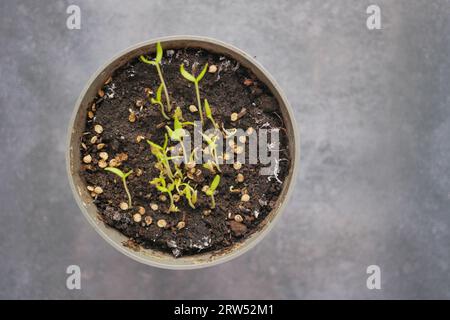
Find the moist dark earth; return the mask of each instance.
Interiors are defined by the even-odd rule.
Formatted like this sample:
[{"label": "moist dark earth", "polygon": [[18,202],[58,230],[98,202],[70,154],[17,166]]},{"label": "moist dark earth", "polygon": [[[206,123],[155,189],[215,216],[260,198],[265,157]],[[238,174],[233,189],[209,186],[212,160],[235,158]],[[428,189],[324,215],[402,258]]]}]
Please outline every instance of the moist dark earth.
[{"label": "moist dark earth", "polygon": [[[181,211],[168,213],[169,202],[161,198],[161,193],[149,182],[160,174],[155,166],[156,158],[151,154],[147,139],[162,145],[164,140],[165,124],[173,128],[173,123],[164,119],[158,106],[150,103],[150,97],[154,97],[160,82],[155,67],[144,63],[136,58],[114,72],[90,106],[81,145],[81,173],[87,188],[100,187],[104,191],[99,194],[92,193],[101,219],[108,225],[118,230],[131,239],[125,244],[138,250],[139,246],[170,253],[176,257],[225,248],[244,239],[258,228],[258,224],[270,213],[284,186],[273,177],[260,175],[261,164],[243,164],[241,169],[237,170],[230,164],[221,164],[221,180],[215,195],[216,209],[210,209],[210,199],[201,190],[202,186],[211,184],[214,174],[200,165],[196,166],[202,173],[190,182],[198,191],[198,201],[195,209],[191,208],[183,196],[176,204]],[[211,106],[215,121],[227,129],[236,128],[280,128],[280,158],[287,159],[280,162],[278,176],[281,182],[285,180],[290,167],[290,160],[286,132],[277,101],[266,87],[248,70],[229,57],[193,48],[164,51],[161,65],[173,107],[180,106],[186,121],[199,120],[199,114],[190,112],[188,106],[197,104],[194,85],[182,77],[179,71],[180,64],[184,62],[186,70],[198,74],[205,63],[218,67],[215,73],[208,72],[200,82],[201,99],[207,98]],[[100,153],[105,151],[108,155],[107,164],[112,159],[118,160],[118,168],[125,172],[134,171],[126,180],[132,197],[132,207],[123,211],[118,205],[128,201],[120,178],[99,167]],[[238,113],[245,108],[246,112],[238,121],[232,122],[229,117],[234,112]],[[143,213],[141,221],[137,222],[134,216],[139,210]],[[248,202],[241,201],[242,192],[251,196]],[[237,182],[236,177],[238,173],[244,174],[244,182]],[[88,154],[93,159],[87,165],[82,159]],[[158,227],[157,220],[167,221],[166,227]],[[104,130],[100,133],[95,132],[94,125],[100,125]],[[135,116],[135,121],[131,123],[129,119],[131,111]],[[152,210],[150,204],[158,204],[158,210]],[[242,191],[230,193],[231,186]],[[180,221],[184,222],[184,228],[176,228]],[[207,120],[204,129],[213,125]],[[154,58],[154,54],[148,54],[148,59]],[[146,137],[139,142],[137,136]],[[234,218],[239,214],[244,220]]]}]

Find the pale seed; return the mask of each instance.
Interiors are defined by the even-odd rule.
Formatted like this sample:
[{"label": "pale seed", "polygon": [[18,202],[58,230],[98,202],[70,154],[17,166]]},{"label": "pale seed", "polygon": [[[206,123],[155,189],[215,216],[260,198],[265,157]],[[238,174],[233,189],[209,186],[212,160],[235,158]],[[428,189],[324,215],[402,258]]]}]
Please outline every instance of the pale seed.
[{"label": "pale seed", "polygon": [[211,210],[210,209],[206,209],[203,211],[203,215],[208,216],[211,214]]},{"label": "pale seed", "polygon": [[202,187],[202,191],[206,193],[209,189],[209,187],[210,186],[206,185]]},{"label": "pale seed", "polygon": [[146,138],[142,135],[138,135],[136,138],[137,143],[139,143],[144,139]]},{"label": "pale seed", "polygon": [[247,135],[249,135],[253,134],[254,130],[254,128],[253,127],[249,127],[246,131]]},{"label": "pale seed", "polygon": [[81,143],[81,146],[84,147],[82,148],[86,150],[87,148],[87,146],[83,143]]},{"label": "pale seed", "polygon": [[83,157],[83,162],[89,164],[87,163],[91,163],[92,159],[91,155],[87,155]]},{"label": "pale seed", "polygon": [[146,224],[147,225],[151,225],[153,221],[154,220],[150,217],[152,216],[146,216],[144,219],[144,220]]},{"label": "pale seed", "polygon": [[240,154],[243,153],[244,149],[242,146],[237,146],[234,150],[234,151],[236,154]]},{"label": "pale seed", "polygon": [[145,208],[141,206],[138,208],[138,210],[139,214],[144,215],[145,213]]},{"label": "pale seed", "polygon": [[231,155],[229,153],[225,153],[223,156],[223,159],[226,161],[230,159],[231,159]]},{"label": "pale seed", "polygon": [[97,136],[92,136],[90,140],[90,142],[91,144],[95,144],[98,138]]},{"label": "pale seed", "polygon": [[92,111],[88,111],[88,117],[89,119],[93,119],[94,117],[94,113]]},{"label": "pale seed", "polygon": [[103,189],[101,187],[97,186],[94,188],[94,192],[97,194],[99,194],[103,193]]},{"label": "pale seed", "polygon": [[128,204],[124,202],[121,202],[119,205],[120,209],[125,210],[129,209],[128,208]]},{"label": "pale seed", "polygon": [[234,216],[234,220],[237,222],[243,222],[243,217],[240,215],[238,214]]},{"label": "pale seed", "polygon": [[98,161],[98,166],[101,168],[106,168],[107,166],[107,162],[104,160],[102,159]]},{"label": "pale seed", "polygon": [[210,65],[208,69],[208,72],[211,73],[215,73],[217,70],[217,66],[215,65]]},{"label": "pale seed", "polygon": [[236,170],[237,170],[241,169],[242,165],[240,162],[236,162],[233,164],[233,168]]},{"label": "pale seed", "polygon": [[105,146],[105,144],[104,143],[100,143],[97,145],[97,149],[100,150],[104,148]]},{"label": "pale seed", "polygon": [[92,186],[87,186],[87,190],[92,192],[93,190],[94,192],[94,187]]},{"label": "pale seed", "polygon": [[246,136],[239,136],[239,141],[242,143],[246,143],[246,139],[247,140]]},{"label": "pale seed", "polygon": [[167,225],[167,224],[166,220],[162,219],[161,219],[157,221],[157,226],[161,228],[165,228]]},{"label": "pale seed", "polygon": [[153,91],[149,88],[145,88],[144,91],[147,96],[149,96],[153,94]]},{"label": "pale seed", "polygon": [[238,120],[238,114],[236,113],[232,113],[230,117],[231,121],[235,122],[236,121]]},{"label": "pale seed", "polygon": [[101,97],[103,97],[105,94],[103,90],[101,89],[98,90],[98,95]]},{"label": "pale seed", "polygon": [[91,107],[91,110],[95,112],[96,110],[96,105],[94,102]]},{"label": "pale seed", "polygon": [[190,105],[189,108],[190,112],[194,113],[198,111],[198,108],[194,105]]},{"label": "pale seed", "polygon": [[241,198],[241,201],[244,202],[248,202],[250,200],[250,196],[247,194],[243,194]]},{"label": "pale seed", "polygon": [[243,174],[239,173],[237,176],[236,180],[241,183],[244,181],[244,177]]},{"label": "pale seed", "polygon": [[94,126],[94,131],[98,133],[99,134],[101,134],[103,131],[103,127],[100,125],[98,124]]},{"label": "pale seed", "polygon": [[167,201],[167,197],[164,195],[160,195],[159,198],[159,200],[163,202]]},{"label": "pale seed", "polygon": [[139,168],[136,170],[136,175],[139,176],[141,176],[143,174],[143,170]]},{"label": "pale seed", "polygon": [[193,169],[195,173],[195,169],[196,163],[193,161],[191,161],[186,164],[186,168],[191,169],[191,173]]},{"label": "pale seed", "polygon": [[159,207],[158,206],[156,203],[152,203],[151,202],[150,207],[153,211],[157,211]]},{"label": "pale seed", "polygon": [[133,215],[133,220],[138,223],[141,222],[142,218],[142,216],[138,213],[137,213]]},{"label": "pale seed", "polygon": [[106,160],[108,159],[108,154],[105,152],[100,152],[99,155],[101,159]]},{"label": "pale seed", "polygon": [[231,148],[234,148],[235,147],[235,143],[234,140],[230,140],[229,139],[228,144]]},{"label": "pale seed", "polygon": [[144,100],[143,99],[139,99],[135,102],[136,106],[141,107],[144,105]]},{"label": "pale seed", "polygon": [[132,111],[129,115],[128,120],[130,120],[128,121],[132,123],[136,121],[136,114],[133,112]]},{"label": "pale seed", "polygon": [[178,202],[180,200],[180,196],[178,194],[174,194],[173,197],[174,202]]},{"label": "pale seed", "polygon": [[120,165],[120,163],[115,159],[111,159],[109,162],[109,166],[114,167],[116,167]]},{"label": "pale seed", "polygon": [[177,225],[178,226],[176,226],[178,230],[180,230],[184,228],[185,226],[185,222],[184,221],[180,221]]}]

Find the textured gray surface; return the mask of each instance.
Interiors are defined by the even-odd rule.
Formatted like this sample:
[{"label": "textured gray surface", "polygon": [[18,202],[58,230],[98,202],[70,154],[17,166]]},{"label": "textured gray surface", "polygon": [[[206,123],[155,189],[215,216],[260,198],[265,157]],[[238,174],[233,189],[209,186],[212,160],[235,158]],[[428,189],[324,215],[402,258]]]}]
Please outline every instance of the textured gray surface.
[{"label": "textured gray surface", "polygon": [[[77,1],[0,1],[0,73],[2,77],[0,88],[0,177],[1,212],[0,235],[0,298],[321,298],[450,298],[450,90],[450,38],[450,1],[279,1],[228,1],[224,2],[190,1]],[[252,251],[229,263],[209,269],[192,271],[165,271],[138,264],[117,252],[99,237],[84,219],[71,195],[65,171],[64,157],[67,125],[74,103],[86,80],[107,59],[128,46],[147,39],[171,34],[190,34],[210,36],[231,43],[253,54],[273,75],[284,89],[294,109],[301,134],[301,170],[293,196],[283,217],[270,235]],[[65,286],[65,268],[70,264],[79,264],[82,270],[82,291],[68,291]],[[366,7],[373,2],[382,8],[383,30],[370,31],[365,27]],[[366,290],[366,266],[377,263],[382,269],[382,290]],[[66,7],[73,2],[82,9],[82,30],[66,30]]]}]

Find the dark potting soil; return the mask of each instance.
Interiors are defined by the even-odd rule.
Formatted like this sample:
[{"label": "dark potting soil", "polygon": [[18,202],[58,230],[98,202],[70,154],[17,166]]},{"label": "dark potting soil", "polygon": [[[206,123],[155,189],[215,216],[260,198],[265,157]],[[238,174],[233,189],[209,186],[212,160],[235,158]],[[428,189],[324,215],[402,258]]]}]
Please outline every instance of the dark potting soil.
[{"label": "dark potting soil", "polygon": [[[180,106],[186,121],[199,120],[198,112],[191,113],[188,106],[197,104],[194,85],[182,77],[179,71],[180,64],[184,62],[186,70],[199,72],[205,63],[217,66],[217,72],[208,72],[200,82],[201,99],[207,98],[211,106],[215,121],[227,129],[236,128],[280,128],[280,158],[287,159],[279,163],[278,178],[260,175],[259,169],[268,165],[254,164],[243,164],[241,169],[237,170],[230,164],[221,164],[221,180],[215,195],[216,209],[210,209],[210,200],[201,189],[212,182],[214,174],[197,163],[196,168],[201,170],[201,174],[195,176],[191,183],[198,191],[198,201],[193,210],[183,196],[176,204],[180,211],[168,213],[169,201],[161,198],[161,193],[149,182],[160,174],[155,166],[156,158],[151,154],[147,139],[163,145],[166,124],[173,128],[173,123],[164,119],[157,105],[151,105],[149,97],[153,97],[160,83],[155,67],[134,59],[115,71],[99,93],[89,110],[81,145],[81,173],[98,209],[101,219],[107,224],[130,238],[126,245],[136,248],[140,246],[172,253],[175,257],[224,248],[244,239],[258,228],[258,224],[270,213],[281,191],[290,166],[290,160],[286,132],[277,101],[268,89],[247,69],[241,66],[234,59],[197,49],[164,50],[162,69],[173,107]],[[102,151],[108,155],[107,164],[113,159],[123,172],[134,171],[126,180],[132,199],[132,207],[125,210],[120,208],[120,203],[127,202],[127,196],[120,178],[100,167],[106,164],[100,160]],[[238,121],[232,122],[229,117],[234,112],[239,113],[244,107],[247,111]],[[249,202],[241,201],[243,191],[249,195]],[[240,183],[236,179],[238,172],[244,175],[244,181]],[[158,226],[158,220],[165,220],[166,226]],[[96,124],[101,126],[101,134],[95,131]],[[231,193],[230,186],[242,192]],[[92,158],[90,162],[82,159],[88,155]],[[134,217],[140,210],[142,219]],[[205,121],[205,127],[212,125],[209,121]],[[184,221],[184,227],[180,228],[180,221]],[[234,219],[238,215],[244,219]]]}]

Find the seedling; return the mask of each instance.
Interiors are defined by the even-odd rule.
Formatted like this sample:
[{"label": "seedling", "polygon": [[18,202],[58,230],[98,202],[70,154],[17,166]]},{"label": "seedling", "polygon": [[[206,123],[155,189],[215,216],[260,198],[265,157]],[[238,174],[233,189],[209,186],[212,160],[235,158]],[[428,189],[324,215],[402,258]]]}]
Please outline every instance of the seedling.
[{"label": "seedling", "polygon": [[125,173],[119,169],[118,168],[110,167],[106,167],[104,170],[111,172],[115,174],[121,178],[124,188],[128,197],[128,207],[132,208],[132,201],[130,193],[127,186],[126,179],[133,171],[134,170],[131,170],[127,173]]},{"label": "seedling", "polygon": [[151,102],[152,104],[156,104],[160,106],[161,112],[164,118],[168,120],[170,120],[170,119],[167,115],[164,110],[164,108],[163,104],[161,100],[162,97],[161,97],[163,86],[161,83],[157,90],[156,96],[156,100],[155,98],[151,98]]},{"label": "seedling", "polygon": [[160,166],[165,170],[161,170],[162,172],[167,174],[172,181],[174,177],[169,161],[177,157],[169,157],[167,156],[168,150],[167,145],[168,147],[168,136],[169,135],[165,134],[165,140],[163,146],[161,146],[147,139],[147,143],[151,146],[151,150],[152,154],[156,157],[158,161],[161,165]]},{"label": "seedling", "polygon": [[[221,172],[219,165],[219,163],[217,151],[217,145],[216,141],[219,137],[216,135],[210,138],[209,136],[203,133],[201,133],[208,145],[208,147],[210,151],[210,153],[214,160],[213,162],[211,161],[212,164],[216,167],[219,172]],[[203,166],[209,169],[209,168],[205,166],[206,164]],[[209,160],[207,163],[210,162]]]},{"label": "seedling", "polygon": [[169,126],[166,126],[166,129],[170,138],[174,141],[178,141],[180,144],[183,152],[184,162],[186,165],[189,161],[189,156],[186,152],[183,139],[186,135],[186,131],[182,128],[187,125],[193,125],[193,123],[191,122],[180,122],[177,113],[175,113],[174,116],[174,127],[173,131]]},{"label": "seedling", "polygon": [[170,200],[170,206],[168,211],[171,212],[175,212],[179,211],[179,210],[177,206],[175,206],[172,192],[175,188],[175,184],[171,183],[167,184],[163,175],[159,175],[161,176],[153,179],[150,183],[156,186],[156,187],[160,192],[169,194],[168,195]]},{"label": "seedling", "polygon": [[179,195],[183,196],[187,199],[190,206],[194,209],[195,209],[195,204],[197,201],[197,192],[193,187],[188,184],[190,183],[182,183],[182,179],[178,179],[175,183],[175,185]]},{"label": "seedling", "polygon": [[214,209],[216,204],[215,203],[214,194],[220,182],[220,175],[216,175],[211,183],[211,184],[207,190],[206,189],[205,194],[211,198],[211,209]]},{"label": "seedling", "polygon": [[200,118],[202,124],[204,123],[203,116],[202,106],[201,103],[199,87],[198,85],[200,81],[204,76],[207,70],[208,66],[208,64],[206,64],[198,76],[196,77],[185,70],[184,65],[185,64],[181,64],[180,67],[180,72],[185,79],[194,83],[196,92],[198,107]]},{"label": "seedling", "polygon": [[213,118],[212,115],[211,109],[207,99],[204,99],[204,104],[206,117],[211,121],[216,129],[219,129],[219,127]]},{"label": "seedling", "polygon": [[167,87],[164,80],[160,65],[161,63],[162,58],[163,54],[163,50],[161,45],[159,41],[156,45],[156,56],[154,60],[150,60],[146,59],[142,54],[140,57],[141,61],[147,64],[149,64],[155,66],[157,70],[159,78],[160,78],[161,84],[163,87],[165,95],[167,107],[167,111],[169,112],[171,111],[171,107],[170,100]]}]

